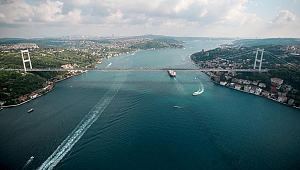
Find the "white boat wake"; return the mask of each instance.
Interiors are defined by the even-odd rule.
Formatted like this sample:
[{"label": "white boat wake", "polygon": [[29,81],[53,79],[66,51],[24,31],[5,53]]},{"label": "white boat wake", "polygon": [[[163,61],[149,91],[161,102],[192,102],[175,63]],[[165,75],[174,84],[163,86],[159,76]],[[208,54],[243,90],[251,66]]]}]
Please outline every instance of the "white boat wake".
[{"label": "white boat wake", "polygon": [[187,95],[187,93],[184,87],[180,81],[174,77],[174,80],[176,80],[176,86],[177,90],[184,94],[185,95]]},{"label": "white boat wake", "polygon": [[197,91],[193,93],[194,97],[196,95],[202,94],[204,92],[204,88],[202,82],[199,86],[199,87],[198,91]]},{"label": "white boat wake", "polygon": [[32,156],[29,160],[28,159],[22,169],[26,169],[29,164],[33,161],[34,157]]},{"label": "white boat wake", "polygon": [[114,97],[116,95],[123,84],[127,76],[127,72],[126,75],[120,76],[116,78],[115,82],[102,98],[95,106],[83,119],[77,126],[68,136],[58,147],[43,163],[38,169],[39,170],[53,169],[63,158],[72,148],[84,134],[90,127],[99,117]]}]

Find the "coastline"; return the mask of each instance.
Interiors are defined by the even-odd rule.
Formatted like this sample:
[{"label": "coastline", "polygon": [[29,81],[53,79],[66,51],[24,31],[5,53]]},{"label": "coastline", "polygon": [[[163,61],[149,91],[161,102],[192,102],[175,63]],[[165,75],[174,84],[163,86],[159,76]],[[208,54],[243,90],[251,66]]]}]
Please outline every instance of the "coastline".
[{"label": "coastline", "polygon": [[[53,88],[49,90],[42,94],[38,94],[35,98],[31,98],[27,100],[20,103],[14,105],[10,105],[4,106],[2,104],[1,108],[2,108],[1,110],[5,108],[10,108],[19,106],[29,102],[42,96],[45,95],[55,89],[55,84],[54,84]],[[74,75],[71,75],[70,77],[54,81],[54,83],[59,83],[60,82],[73,77],[79,75],[80,75],[87,72],[88,71],[84,71],[84,72]]]},{"label": "coastline", "polygon": [[261,95],[259,95],[252,93],[242,90],[237,90],[239,89],[232,88],[222,85],[218,82],[210,80],[212,81],[210,82],[212,82],[220,86],[224,87],[238,91],[249,94],[256,96],[262,97],[263,98],[268,99],[273,101],[287,106],[290,107],[300,110],[300,107],[298,107],[286,104],[287,103],[280,102],[275,99],[269,98],[270,97],[265,97]]}]

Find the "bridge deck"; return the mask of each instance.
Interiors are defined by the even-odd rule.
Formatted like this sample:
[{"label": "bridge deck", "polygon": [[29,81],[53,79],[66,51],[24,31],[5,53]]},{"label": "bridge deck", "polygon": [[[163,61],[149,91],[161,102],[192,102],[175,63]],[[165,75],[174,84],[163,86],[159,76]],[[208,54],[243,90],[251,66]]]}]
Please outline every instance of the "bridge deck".
[{"label": "bridge deck", "polygon": [[[36,69],[27,69],[25,70],[29,72],[38,71],[61,71],[80,70],[103,70],[116,71],[121,70],[119,71],[127,70],[132,71],[149,71],[168,70],[175,70],[200,71],[214,71],[229,72],[227,71],[234,72],[266,72],[269,70],[267,69],[260,69],[262,70],[254,69],[219,69],[201,68],[146,68],[141,67],[137,68],[76,68],[72,69],[54,68]],[[2,69],[5,71],[26,71],[23,69]]]}]

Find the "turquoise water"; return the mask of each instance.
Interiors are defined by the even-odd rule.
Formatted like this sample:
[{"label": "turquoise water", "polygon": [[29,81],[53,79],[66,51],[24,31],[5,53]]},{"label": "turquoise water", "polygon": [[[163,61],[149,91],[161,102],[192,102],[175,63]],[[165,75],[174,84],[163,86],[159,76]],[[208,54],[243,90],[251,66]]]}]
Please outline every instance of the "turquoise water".
[{"label": "turquoise water", "polygon": [[[1,110],[0,115],[0,169],[35,169],[39,168],[68,169],[300,169],[300,111],[263,98],[247,94],[213,84],[204,73],[193,71],[178,71],[175,79],[169,77],[166,71],[89,71],[89,72],[58,83],[55,90],[48,94],[19,107]],[[187,55],[203,50],[215,47],[225,42],[215,40],[202,42],[191,42],[187,44],[185,49],[169,49],[153,51],[142,51],[105,60],[99,67],[115,67],[194,67]],[[204,87],[204,92],[198,96],[192,96],[193,92],[198,90],[200,85]],[[35,107],[34,112],[28,114],[26,110]],[[26,163],[31,156],[35,157],[33,161]]]}]

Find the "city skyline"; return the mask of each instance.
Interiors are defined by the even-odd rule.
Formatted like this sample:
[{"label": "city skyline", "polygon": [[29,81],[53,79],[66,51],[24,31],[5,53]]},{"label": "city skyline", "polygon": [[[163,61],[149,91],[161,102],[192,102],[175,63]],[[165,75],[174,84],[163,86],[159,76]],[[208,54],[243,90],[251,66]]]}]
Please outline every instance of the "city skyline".
[{"label": "city skyline", "polygon": [[289,37],[300,38],[300,13],[299,9],[300,5],[300,0],[279,0],[275,1],[259,0],[225,0],[221,1],[213,0],[209,1],[205,0],[155,0],[151,1],[137,0],[126,1],[116,0],[53,0],[5,0],[0,3],[0,38],[7,37],[18,37],[22,38],[45,37],[77,35],[102,36],[130,36],[148,34],[157,34],[171,36],[188,36],[211,37],[248,37],[252,38],[285,37]]}]

